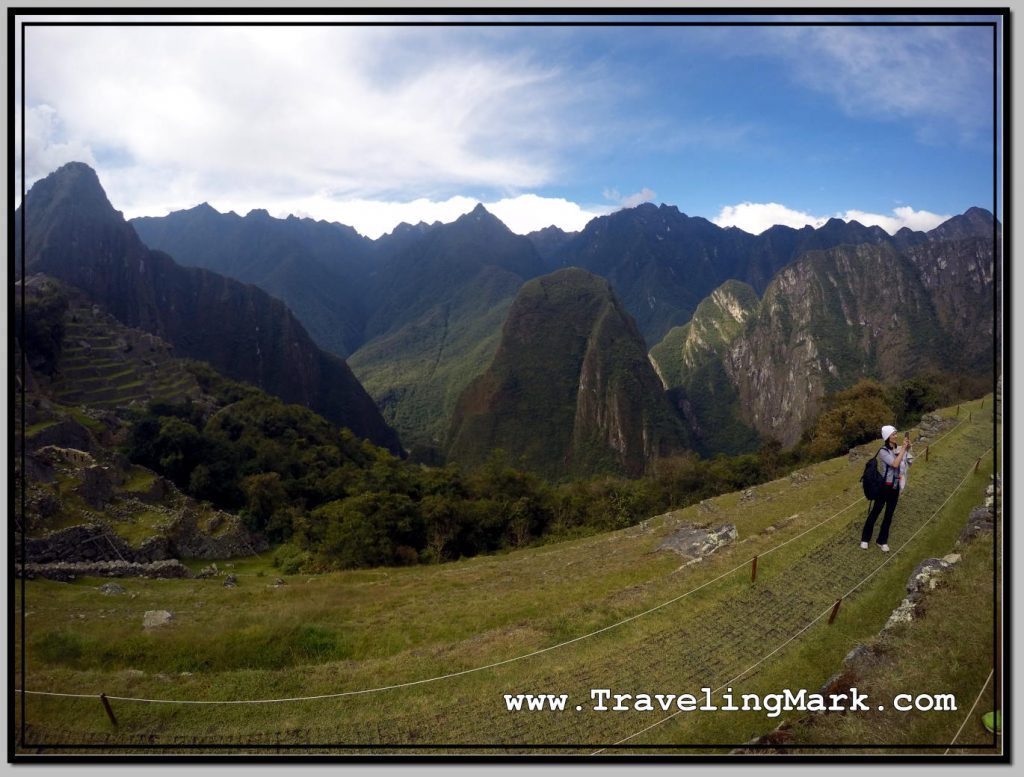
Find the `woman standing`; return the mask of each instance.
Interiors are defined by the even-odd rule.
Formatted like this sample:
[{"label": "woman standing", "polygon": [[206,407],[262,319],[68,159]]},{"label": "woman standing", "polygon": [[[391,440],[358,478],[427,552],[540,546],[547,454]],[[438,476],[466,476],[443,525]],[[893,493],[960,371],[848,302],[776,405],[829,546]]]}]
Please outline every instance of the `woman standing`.
[{"label": "woman standing", "polygon": [[893,516],[900,493],[906,484],[906,472],[912,462],[910,435],[905,433],[902,447],[897,444],[897,429],[889,424],[882,427],[881,434],[885,444],[879,451],[876,464],[883,475],[884,482],[881,493],[874,502],[863,528],[860,547],[867,550],[873,532],[874,524],[884,508],[885,514],[882,522],[877,541],[883,552],[889,552],[888,536]]}]

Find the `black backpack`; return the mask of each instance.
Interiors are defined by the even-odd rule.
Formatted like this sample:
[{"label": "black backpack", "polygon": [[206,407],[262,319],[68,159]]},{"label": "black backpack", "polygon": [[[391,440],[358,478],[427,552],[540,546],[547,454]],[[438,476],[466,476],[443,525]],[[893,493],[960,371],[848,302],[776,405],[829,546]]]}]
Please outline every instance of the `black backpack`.
[{"label": "black backpack", "polygon": [[884,476],[877,470],[877,464],[878,452],[873,457],[866,462],[861,479],[864,494],[867,499],[873,501],[877,499],[881,496],[885,481]]}]

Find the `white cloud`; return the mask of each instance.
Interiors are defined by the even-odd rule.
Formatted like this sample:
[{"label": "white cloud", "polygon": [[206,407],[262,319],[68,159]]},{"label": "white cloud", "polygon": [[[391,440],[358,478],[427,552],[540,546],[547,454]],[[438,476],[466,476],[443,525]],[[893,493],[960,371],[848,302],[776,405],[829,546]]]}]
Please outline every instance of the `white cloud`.
[{"label": "white cloud", "polygon": [[[300,197],[324,190],[335,198],[358,199],[426,196],[438,199],[461,190],[484,187],[513,194],[557,180],[562,150],[588,135],[586,96],[592,92],[591,78],[531,56],[529,50],[486,45],[465,29],[319,27],[315,28],[32,27],[26,35],[26,103],[34,110],[51,105],[61,131],[26,149],[33,179],[53,169],[48,163],[64,146],[93,149],[101,167],[137,167],[139,175],[169,189],[184,189],[189,175],[207,196],[238,197],[257,189],[266,196]],[[570,114],[578,132],[556,131]],[[131,208],[136,191],[124,189],[122,201]]]},{"label": "white cloud", "polygon": [[[828,221],[829,216],[818,216],[788,208],[778,203],[759,203],[746,202],[736,205],[725,206],[712,221],[722,227],[735,226],[751,234],[757,235],[775,225],[783,225],[798,229],[805,226],[820,227]],[[878,226],[893,235],[905,226],[916,231],[929,231],[951,217],[922,210],[916,211],[908,205],[894,208],[892,216],[852,209],[833,215],[847,222],[856,221],[866,226]]]},{"label": "white cloud", "polygon": [[949,219],[950,215],[941,215],[922,210],[916,211],[908,206],[894,208],[894,216],[869,213],[857,210],[848,210],[840,217],[847,221],[857,221],[867,226],[877,225],[893,235],[905,226],[915,231],[929,231]]},{"label": "white cloud", "polygon": [[646,187],[639,191],[622,199],[621,203],[624,208],[631,208],[643,203],[654,200],[657,195],[654,191]]},{"label": "white cloud", "polygon": [[[25,110],[25,146],[26,180],[33,181],[44,176],[68,162],[79,161],[95,166],[96,162],[92,149],[83,141],[76,139],[69,140],[64,137],[63,128],[56,110],[48,105],[42,104]],[[20,141],[21,113],[19,105],[15,117]],[[20,154],[15,167],[20,180]]]},{"label": "white cloud", "polygon": [[777,203],[760,203],[744,202],[737,205],[723,207],[717,217],[711,220],[720,227],[736,227],[748,233],[756,235],[775,225],[781,225],[797,228],[806,226],[819,227],[827,221],[827,217],[817,217],[807,213],[791,209]]},{"label": "white cloud", "polygon": [[916,126],[918,139],[929,143],[991,141],[994,58],[991,29],[983,27],[968,27],[923,25],[900,26],[858,25],[844,26],[824,25],[820,26],[760,28],[752,31],[752,37],[743,39],[744,48],[732,48],[732,54],[769,54],[788,63],[797,82],[832,97],[843,111],[852,117],[882,120],[908,120]]},{"label": "white cloud", "polygon": [[512,198],[508,198],[492,203],[485,203],[485,207],[505,223],[513,232],[524,234],[553,225],[565,231],[579,231],[593,218],[606,214],[613,209],[598,206],[585,208],[576,203],[560,198],[543,197],[533,194],[526,194]]},{"label": "white cloud", "polygon": [[617,203],[620,208],[631,208],[646,202],[653,201],[657,196],[656,192],[647,187],[643,187],[641,190],[630,195],[622,196],[616,188],[608,188],[604,189],[603,194],[604,198],[612,202]]}]

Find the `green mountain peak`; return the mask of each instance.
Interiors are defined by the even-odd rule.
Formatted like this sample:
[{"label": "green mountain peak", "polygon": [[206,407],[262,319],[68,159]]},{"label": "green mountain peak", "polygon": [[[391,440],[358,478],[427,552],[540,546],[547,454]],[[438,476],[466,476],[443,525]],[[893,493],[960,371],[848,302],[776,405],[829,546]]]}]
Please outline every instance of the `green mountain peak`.
[{"label": "green mountain peak", "polygon": [[526,282],[512,304],[503,329],[500,345],[488,370],[469,385],[457,402],[449,438],[449,458],[469,466],[481,463],[493,448],[503,449],[526,468],[552,478],[608,472],[639,476],[657,456],[684,448],[684,432],[646,356],[639,331],[605,279],[578,268],[569,268]]}]

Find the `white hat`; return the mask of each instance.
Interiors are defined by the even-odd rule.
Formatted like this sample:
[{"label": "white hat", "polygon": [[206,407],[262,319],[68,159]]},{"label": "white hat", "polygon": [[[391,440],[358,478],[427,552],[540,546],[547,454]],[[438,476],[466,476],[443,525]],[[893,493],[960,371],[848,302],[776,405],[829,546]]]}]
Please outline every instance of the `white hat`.
[{"label": "white hat", "polygon": [[884,425],[881,430],[881,434],[883,441],[887,441],[893,434],[897,432],[896,427],[889,425]]}]

